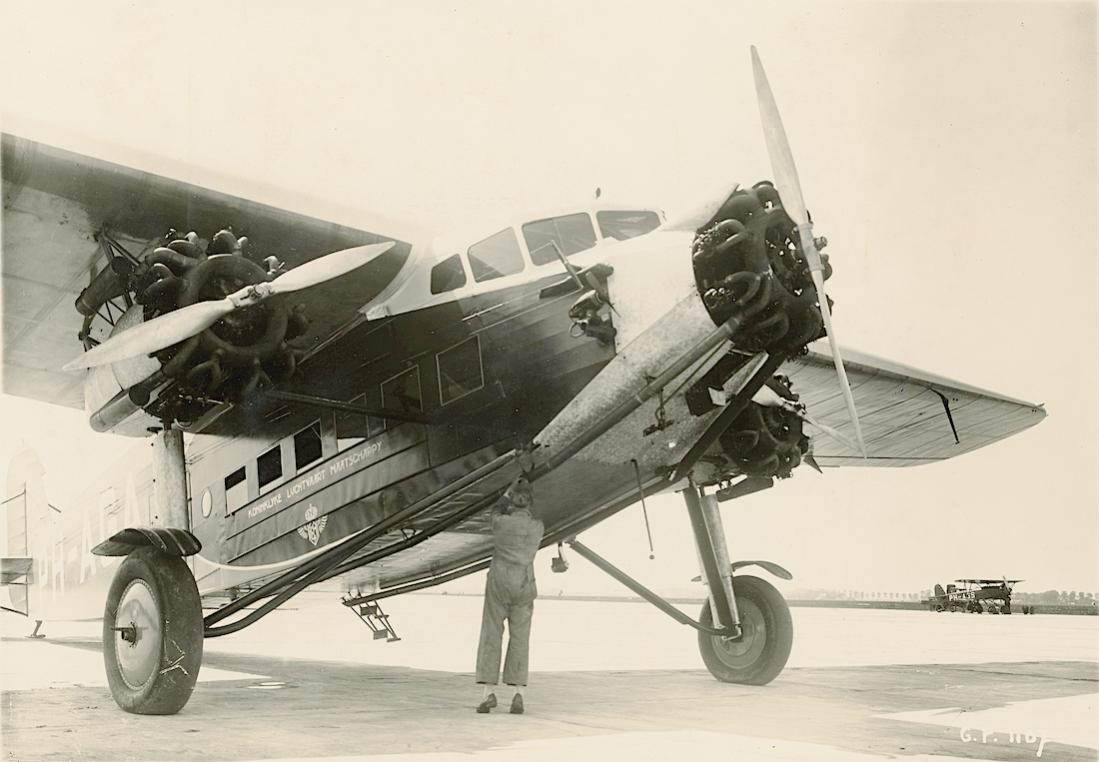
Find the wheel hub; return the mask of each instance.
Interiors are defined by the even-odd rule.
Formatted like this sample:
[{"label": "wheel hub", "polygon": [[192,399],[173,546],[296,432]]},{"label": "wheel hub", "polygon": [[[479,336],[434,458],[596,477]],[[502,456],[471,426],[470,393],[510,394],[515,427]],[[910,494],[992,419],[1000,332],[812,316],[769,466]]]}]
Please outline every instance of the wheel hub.
[{"label": "wheel hub", "polygon": [[138,689],[150,679],[159,665],[162,637],[160,612],[152,591],[144,580],[135,579],[127,587],[121,599],[116,613],[114,630],[118,632],[120,641],[114,649],[119,671],[123,679],[131,689]]},{"label": "wheel hub", "polygon": [[737,638],[730,638],[715,636],[715,652],[722,662],[733,668],[744,668],[755,662],[762,653],[767,640],[767,633],[763,615],[758,606],[750,600],[737,598],[741,629],[741,636]]}]

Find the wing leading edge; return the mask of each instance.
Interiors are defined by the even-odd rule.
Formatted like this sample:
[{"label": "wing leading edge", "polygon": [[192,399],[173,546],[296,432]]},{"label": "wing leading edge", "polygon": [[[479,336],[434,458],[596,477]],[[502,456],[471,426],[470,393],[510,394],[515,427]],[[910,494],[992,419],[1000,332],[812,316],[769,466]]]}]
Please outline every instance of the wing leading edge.
[{"label": "wing leading edge", "polygon": [[357,310],[390,283],[409,256],[412,245],[391,234],[338,224],[83,155],[8,134],[2,134],[3,207],[3,246],[0,264],[3,292],[3,337],[2,380],[4,393],[75,408],[83,408],[83,372],[62,372],[61,367],[85,351],[77,337],[84,319],[72,305],[93,276],[108,265],[104,233],[139,259],[159,245],[170,228],[209,237],[226,226],[248,237],[256,252],[275,255],[290,268],[334,251],[388,241],[397,241],[393,249],[374,263],[300,295],[312,322],[304,343],[316,347],[357,317]]}]

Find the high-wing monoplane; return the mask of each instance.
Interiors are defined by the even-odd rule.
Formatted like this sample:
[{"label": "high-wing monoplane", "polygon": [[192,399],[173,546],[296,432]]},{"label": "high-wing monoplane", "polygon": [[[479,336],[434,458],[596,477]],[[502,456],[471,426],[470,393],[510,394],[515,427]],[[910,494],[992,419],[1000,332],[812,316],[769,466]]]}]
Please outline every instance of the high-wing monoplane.
[{"label": "high-wing monoplane", "polygon": [[[758,100],[775,181],[732,187],[684,215],[669,217],[657,206],[594,201],[452,236],[432,237],[413,229],[330,223],[7,134],[3,136],[4,391],[86,410],[92,429],[151,439],[152,463],[135,465],[123,479],[88,491],[94,510],[58,513],[44,497],[41,474],[29,459],[9,482],[9,542],[3,570],[15,608],[35,619],[101,614],[108,683],[119,706],[137,713],[172,713],[187,703],[201,664],[203,640],[246,628],[310,585],[337,577],[354,578],[357,592],[344,600],[383,637],[393,633],[379,601],[483,570],[492,551],[487,511],[516,476],[529,475],[546,524],[545,545],[565,543],[697,633],[702,659],[718,680],[763,685],[782,672],[793,640],[789,610],[774,585],[739,570],[750,564],[789,578],[777,563],[737,560],[729,554],[719,503],[771,487],[798,467],[905,467],[956,457],[1032,426],[1046,415],[1040,407],[837,346],[825,286],[833,268],[813,227],[770,87],[753,50]],[[580,533],[646,495],[681,492],[696,540],[709,600],[695,620],[653,594],[576,539]],[[79,592],[97,584],[104,592],[91,613]]]}]

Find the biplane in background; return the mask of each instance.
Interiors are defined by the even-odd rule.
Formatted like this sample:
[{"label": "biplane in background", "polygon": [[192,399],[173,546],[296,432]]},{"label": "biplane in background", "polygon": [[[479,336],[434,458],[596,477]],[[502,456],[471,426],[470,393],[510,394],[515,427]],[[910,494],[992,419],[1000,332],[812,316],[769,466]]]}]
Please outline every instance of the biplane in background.
[{"label": "biplane in background", "polygon": [[[934,593],[927,601],[930,610],[937,612],[947,611],[952,612],[962,611],[972,613],[1011,614],[1011,596],[1014,585],[1024,580],[1014,579],[1010,580],[1005,577],[1001,579],[959,579],[947,585],[945,591],[939,583],[934,586]],[[1027,614],[1027,606],[1023,612]]]},{"label": "biplane in background", "polygon": [[[759,577],[734,573],[750,563],[789,578],[777,563],[731,561],[718,503],[772,486],[803,462],[822,467],[899,467],[929,463],[969,452],[1034,425],[1046,415],[1040,407],[852,351],[845,367],[831,335],[823,283],[832,270],[812,229],[774,101],[753,50],[760,111],[776,180],[730,190],[671,220],[658,207],[607,202],[487,226],[466,237],[431,238],[411,229],[330,223],[15,137],[3,136],[4,385],[8,393],[85,409],[94,430],[150,438],[148,463],[135,460],[125,478],[88,490],[88,505],[59,514],[47,504],[40,469],[28,460],[9,483],[7,575],[14,607],[36,620],[101,614],[108,683],[119,706],[138,713],[175,713],[188,701],[201,664],[203,640],[246,628],[311,584],[338,577],[354,580],[357,592],[344,601],[383,636],[393,634],[378,601],[485,569],[492,547],[486,510],[519,473],[529,474],[544,513],[546,545],[569,542],[573,549],[697,632],[702,658],[718,680],[764,685],[783,670],[793,640],[789,610],[777,589]],[[647,495],[674,490],[683,494],[710,598],[696,621],[656,596],[576,540],[577,534]]]}]

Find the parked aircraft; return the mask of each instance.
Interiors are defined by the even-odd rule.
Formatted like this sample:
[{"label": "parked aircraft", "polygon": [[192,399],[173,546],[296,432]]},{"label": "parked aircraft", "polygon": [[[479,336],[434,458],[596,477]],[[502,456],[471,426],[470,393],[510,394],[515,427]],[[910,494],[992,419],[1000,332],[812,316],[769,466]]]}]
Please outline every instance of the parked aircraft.
[{"label": "parked aircraft", "polygon": [[941,612],[946,611],[954,612],[961,611],[973,613],[1011,614],[1011,595],[1014,584],[1024,580],[1002,578],[998,580],[994,579],[959,579],[947,585],[945,591],[939,583],[935,585],[934,594],[929,597],[928,604],[931,611]]},{"label": "parked aircraft", "polygon": [[[484,569],[492,552],[488,511],[510,482],[524,472],[532,481],[546,527],[545,544],[564,543],[697,632],[703,661],[718,680],[763,685],[782,672],[793,640],[789,611],[779,592],[761,577],[733,573],[750,564],[789,577],[773,562],[731,560],[717,503],[770,487],[804,461],[820,467],[900,467],[936,462],[989,444],[1040,422],[1041,407],[835,346],[824,283],[832,268],[814,232],[770,88],[753,51],[758,97],[775,180],[729,190],[672,219],[654,205],[619,205],[607,199],[482,227],[462,236],[430,238],[411,228],[338,225],[9,135],[3,137],[4,386],[8,393],[85,409],[93,430],[150,438],[151,461],[88,493],[87,510],[61,513],[48,504],[40,470],[29,457],[14,471],[6,508],[9,537],[3,572],[15,607],[35,620],[102,614],[105,661],[112,694],[121,708],[138,713],[173,713],[186,704],[200,669],[204,638],[225,636],[252,624],[311,584],[352,575],[359,592],[344,601],[384,637],[394,634],[378,601]],[[575,539],[579,533],[644,496],[680,491],[694,532],[709,599],[696,621],[660,599]],[[106,605],[83,611],[88,587],[99,587]]]}]

